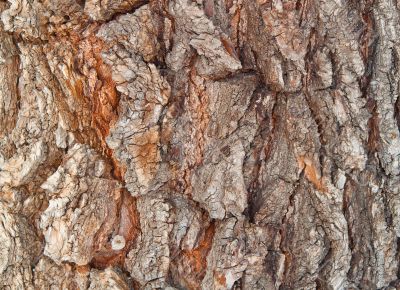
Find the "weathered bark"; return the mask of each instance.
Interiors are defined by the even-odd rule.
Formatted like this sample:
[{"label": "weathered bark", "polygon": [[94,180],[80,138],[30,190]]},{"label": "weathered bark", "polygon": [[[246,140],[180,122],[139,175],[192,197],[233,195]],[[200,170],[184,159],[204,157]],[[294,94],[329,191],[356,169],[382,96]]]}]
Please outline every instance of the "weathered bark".
[{"label": "weathered bark", "polygon": [[105,0],[0,0],[0,289],[400,289],[400,65],[400,4],[395,0]]}]

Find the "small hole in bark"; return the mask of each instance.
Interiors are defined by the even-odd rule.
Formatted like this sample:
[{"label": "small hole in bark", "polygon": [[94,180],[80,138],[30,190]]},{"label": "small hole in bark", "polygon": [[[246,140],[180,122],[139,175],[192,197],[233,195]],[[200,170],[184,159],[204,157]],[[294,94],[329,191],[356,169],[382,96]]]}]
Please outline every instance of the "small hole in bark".
[{"label": "small hole in bark", "polygon": [[222,153],[227,157],[229,156],[231,152],[230,153],[230,148],[227,144],[227,146],[223,147],[221,150]]}]

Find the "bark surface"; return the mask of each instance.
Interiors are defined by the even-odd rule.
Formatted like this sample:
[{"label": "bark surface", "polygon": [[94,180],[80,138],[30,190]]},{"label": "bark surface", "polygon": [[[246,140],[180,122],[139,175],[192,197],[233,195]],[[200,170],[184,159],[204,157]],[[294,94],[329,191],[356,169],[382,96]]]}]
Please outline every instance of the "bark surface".
[{"label": "bark surface", "polygon": [[400,2],[395,0],[39,0],[0,0],[0,289],[268,289],[400,289]]}]

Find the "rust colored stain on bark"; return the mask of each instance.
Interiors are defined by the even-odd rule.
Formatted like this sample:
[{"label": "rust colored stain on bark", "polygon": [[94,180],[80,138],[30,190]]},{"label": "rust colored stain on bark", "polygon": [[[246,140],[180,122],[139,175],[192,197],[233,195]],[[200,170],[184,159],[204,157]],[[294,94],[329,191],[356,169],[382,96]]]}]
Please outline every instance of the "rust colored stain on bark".
[{"label": "rust colored stain on bark", "polygon": [[128,191],[124,190],[123,192],[122,203],[120,214],[120,217],[118,234],[124,237],[126,242],[125,251],[130,248],[131,245],[138,235],[140,227],[139,215],[137,211],[137,205],[136,198],[132,197]]},{"label": "rust colored stain on bark", "polygon": [[206,93],[204,85],[201,82],[197,77],[197,72],[195,68],[195,57],[191,63],[190,79],[191,89],[189,100],[189,107],[192,108],[192,118],[197,127],[195,132],[198,145],[196,149],[195,155],[196,161],[196,165],[202,164],[205,144],[206,134],[206,130],[208,127],[210,118],[208,110],[209,108],[209,97]]},{"label": "rust colored stain on bark", "polygon": [[197,248],[193,250],[189,251],[184,251],[184,255],[194,262],[195,269],[196,273],[206,269],[207,263],[206,259],[209,251],[211,248],[214,235],[215,231],[215,225],[213,222],[207,229],[204,236],[203,240],[202,240]]},{"label": "rust colored stain on bark", "polygon": [[81,266],[77,265],[75,269],[77,273],[78,273],[82,275],[88,274],[90,271],[90,267],[87,265],[83,265]]},{"label": "rust colored stain on bark", "polygon": [[88,81],[89,95],[85,97],[89,98],[92,104],[91,111],[92,109],[92,120],[91,122],[101,142],[102,147],[106,155],[109,157],[113,164],[113,174],[117,179],[122,180],[126,169],[120,166],[114,157],[112,151],[106,143],[105,139],[109,134],[110,128],[116,121],[118,117],[117,109],[119,101],[119,97],[116,91],[116,85],[113,80],[111,70],[103,61],[100,53],[106,48],[104,42],[95,36],[91,35],[79,43],[79,50],[83,52],[83,58],[89,62],[89,66],[93,66],[96,73],[95,77],[91,81],[90,76]]},{"label": "rust colored stain on bark", "polygon": [[135,240],[137,238],[140,227],[139,222],[139,218],[137,210],[136,199],[129,194],[124,188],[121,193],[119,217],[118,223],[114,225],[115,229],[114,233],[125,238],[125,247],[120,250],[113,250],[111,247],[111,236],[106,246],[98,251],[90,264],[93,267],[100,269],[104,269],[108,267],[117,265],[123,268],[126,255],[130,249],[132,244]]},{"label": "rust colored stain on bark", "polygon": [[214,275],[216,279],[215,279],[221,286],[226,287],[226,277],[222,274],[217,272],[216,271]]},{"label": "rust colored stain on bark", "polygon": [[302,156],[301,156],[297,158],[299,168],[303,170],[304,168],[305,175],[308,180],[314,185],[316,189],[322,192],[326,192],[326,188],[324,184],[323,183],[322,179],[319,175],[318,171],[311,160],[309,158]]},{"label": "rust colored stain on bark", "polygon": [[239,59],[236,53],[234,46],[230,40],[226,38],[222,37],[220,39],[225,49],[228,53],[229,55],[238,60],[240,60]]},{"label": "rust colored stain on bark", "polygon": [[[92,124],[95,129],[100,140],[104,152],[109,158],[112,164],[114,177],[124,183],[123,177],[127,169],[117,161],[113,154],[113,150],[109,148],[105,140],[109,134],[111,126],[115,123],[118,117],[118,113],[117,109],[119,102],[119,96],[116,91],[116,85],[112,78],[111,70],[103,61],[101,55],[102,51],[106,49],[104,42],[92,34],[80,44],[80,49],[84,49],[84,60],[92,60],[96,73],[97,81],[96,79],[93,88],[89,82],[90,95],[85,97],[91,98],[92,108]],[[112,251],[110,244],[104,251],[100,251],[96,257],[92,260],[91,265],[97,268],[105,268],[114,265],[119,265],[123,267],[125,258],[133,241],[137,238],[140,227],[139,222],[139,215],[137,211],[136,200],[126,190],[122,190],[122,194],[119,215],[119,224],[115,225],[117,234],[124,237],[126,244],[122,250],[118,251]]]},{"label": "rust colored stain on bark", "polygon": [[[67,88],[76,101],[78,110],[72,113],[74,117],[70,121],[74,124],[73,129],[79,132],[76,137],[84,143],[89,143],[84,139],[89,138],[92,146],[100,150],[106,155],[113,165],[113,174],[116,179],[122,181],[126,169],[119,164],[114,157],[112,151],[106,143],[105,139],[109,135],[111,126],[117,121],[118,113],[119,96],[116,90],[116,85],[112,78],[111,68],[102,61],[101,53],[108,48],[105,43],[94,35],[98,24],[94,23],[90,29],[92,33],[84,38],[74,31],[70,31],[68,35],[60,35],[50,40],[53,46],[58,42],[65,42],[67,47],[72,50],[73,57],[71,66],[68,67],[68,77],[64,80]],[[77,120],[80,120],[81,126],[79,125]]]},{"label": "rust colored stain on bark", "polygon": [[[88,142],[85,136],[90,136],[93,147],[102,151],[111,164],[113,178],[123,183],[126,168],[119,163],[114,156],[113,150],[109,148],[106,142],[106,137],[110,134],[110,129],[116,121],[118,117],[119,96],[116,90],[116,85],[112,79],[111,69],[102,61],[101,52],[107,49],[103,41],[96,37],[93,33],[85,38],[72,32],[66,40],[72,46],[74,58],[74,68],[69,68],[70,78],[64,81],[72,96],[76,99],[79,109],[74,115],[76,124],[77,136],[83,142]],[[119,198],[115,201],[118,205],[116,224],[112,225],[113,232],[105,232],[103,226],[99,231],[96,239],[99,243],[95,245],[96,253],[87,268],[91,267],[102,269],[115,265],[123,267],[125,258],[130,247],[138,235],[139,229],[139,216],[136,205],[136,200],[126,190],[122,189]],[[126,245],[122,250],[114,251],[111,247],[111,240],[113,235],[120,235],[124,237]],[[79,128],[77,119],[85,120],[83,129]],[[58,38],[53,41],[60,41]]]},{"label": "rust colored stain on bark", "polygon": [[200,289],[201,283],[206,273],[207,263],[207,257],[210,250],[211,250],[213,239],[215,232],[215,224],[211,223],[209,227],[206,230],[203,238],[200,243],[198,247],[192,250],[183,250],[182,252],[181,261],[183,265],[190,268],[189,275],[182,275],[182,279],[185,283],[188,288],[195,290]]}]

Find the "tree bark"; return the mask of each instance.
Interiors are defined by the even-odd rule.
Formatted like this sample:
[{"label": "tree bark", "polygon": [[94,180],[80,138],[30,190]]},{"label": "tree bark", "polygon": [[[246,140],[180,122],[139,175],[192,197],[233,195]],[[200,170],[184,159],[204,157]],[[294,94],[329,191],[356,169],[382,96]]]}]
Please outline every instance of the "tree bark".
[{"label": "tree bark", "polygon": [[0,0],[0,289],[396,289],[400,289],[400,77],[400,3],[394,0],[198,0]]}]

